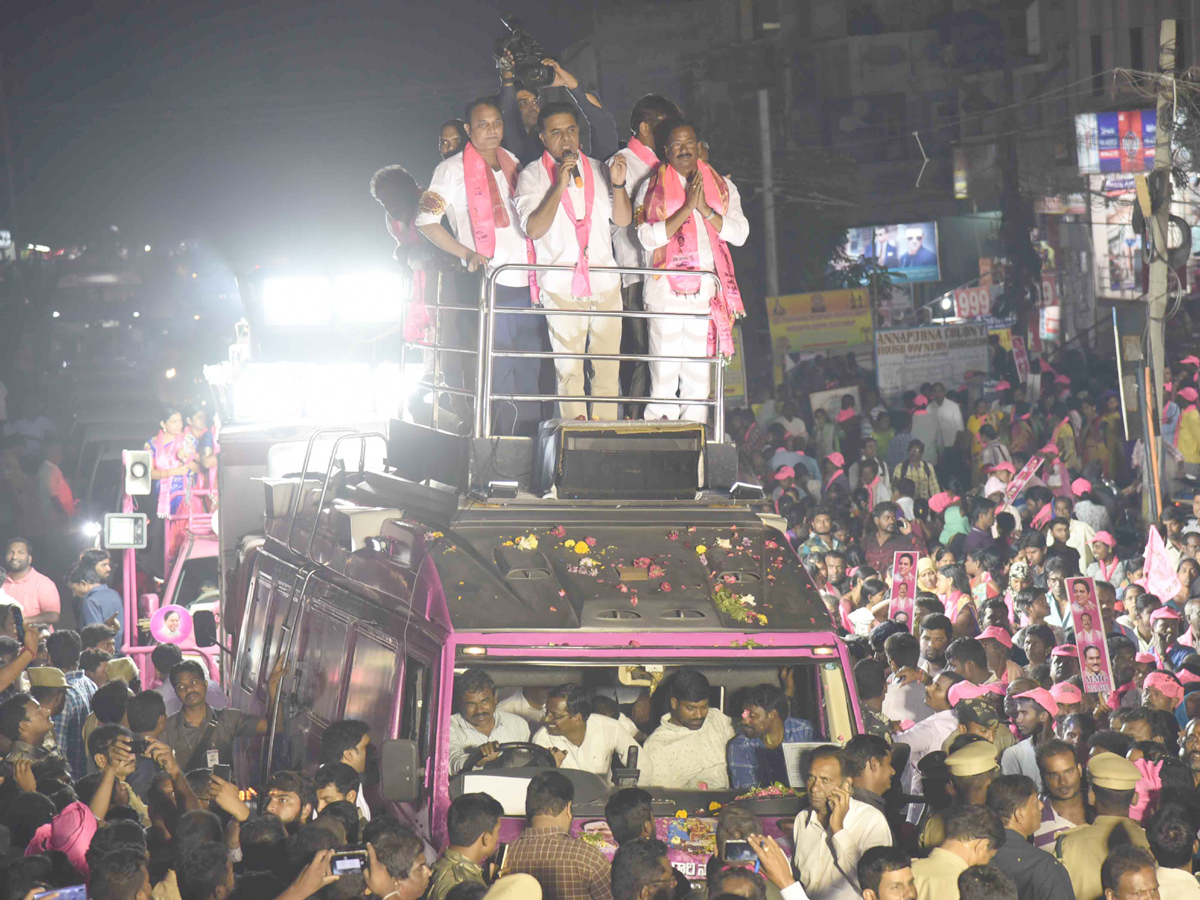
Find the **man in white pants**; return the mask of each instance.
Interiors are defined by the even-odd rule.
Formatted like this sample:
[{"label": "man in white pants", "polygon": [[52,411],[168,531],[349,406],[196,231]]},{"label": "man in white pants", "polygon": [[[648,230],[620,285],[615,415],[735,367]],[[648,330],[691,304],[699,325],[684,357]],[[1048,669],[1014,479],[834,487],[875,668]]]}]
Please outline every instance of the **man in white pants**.
[{"label": "man in white pants", "polygon": [[[626,145],[613,156],[624,156],[627,166],[626,191],[632,202],[649,176],[661,163],[656,154],[654,130],[660,122],[669,117],[679,117],[681,113],[673,102],[657,94],[646,94],[637,100],[630,114],[631,135]],[[636,223],[623,228],[613,227],[613,249],[618,265],[627,268],[645,267],[648,257],[637,237]],[[648,320],[643,318],[627,318],[623,324],[622,353],[648,354]],[[649,368],[646,362],[624,362],[622,366],[622,384],[628,384],[626,395],[632,398],[647,397],[649,388]],[[624,310],[644,311],[643,290],[644,275],[624,274],[622,278],[622,293]],[[635,407],[633,417],[641,413],[640,407]]]},{"label": "man in white pants", "polygon": [[[538,264],[572,265],[574,272],[545,272],[538,274],[543,306],[553,309],[621,311],[620,276],[590,272],[590,266],[615,266],[610,233],[611,225],[626,226],[632,221],[632,208],[625,186],[627,171],[625,157],[615,156],[609,169],[581,153],[576,108],[563,102],[543,105],[539,115],[540,135],[547,152],[523,169],[517,183],[517,206],[522,226],[533,242]],[[547,321],[552,346],[557,353],[619,354],[621,333],[621,317],[548,316]],[[580,358],[555,359],[558,395],[584,396],[584,360]],[[591,396],[619,396],[619,361],[592,360]],[[564,418],[587,419],[587,403],[582,401],[562,401],[559,414]],[[592,418],[611,421],[619,418],[616,402],[593,403]]]},{"label": "man in white pants", "polygon": [[[736,186],[701,160],[696,126],[681,119],[667,119],[656,130],[656,143],[668,162],[654,170],[637,194],[637,234],[654,267],[677,272],[715,270],[720,281],[719,291],[711,278],[679,274],[652,276],[644,285],[644,301],[648,312],[713,313],[716,305],[720,312],[705,319],[651,319],[649,331],[650,354],[660,356],[707,357],[710,329],[714,327],[720,352],[731,353],[731,322],[743,312],[727,244],[743,245],[750,231]],[[651,362],[651,398],[666,400],[707,400],[710,392],[711,363],[704,361],[693,363]],[[684,419],[706,423],[709,408],[701,404],[651,403],[646,406],[646,419]]]}]

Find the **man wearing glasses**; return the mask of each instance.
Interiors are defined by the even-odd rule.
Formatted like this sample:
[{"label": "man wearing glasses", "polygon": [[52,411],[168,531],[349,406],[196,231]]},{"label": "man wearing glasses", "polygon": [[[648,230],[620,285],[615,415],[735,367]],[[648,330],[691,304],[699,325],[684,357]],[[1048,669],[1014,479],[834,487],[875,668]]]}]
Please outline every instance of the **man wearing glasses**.
[{"label": "man wearing glasses", "polygon": [[[590,698],[579,685],[567,684],[553,689],[547,698],[544,725],[533,737],[533,743],[549,749],[559,767],[593,772],[609,783],[611,758],[614,751],[627,767],[631,761],[629,751],[638,749],[638,743],[617,720],[592,713]],[[642,753],[639,760],[638,784],[654,784],[652,766],[647,755]]]}]

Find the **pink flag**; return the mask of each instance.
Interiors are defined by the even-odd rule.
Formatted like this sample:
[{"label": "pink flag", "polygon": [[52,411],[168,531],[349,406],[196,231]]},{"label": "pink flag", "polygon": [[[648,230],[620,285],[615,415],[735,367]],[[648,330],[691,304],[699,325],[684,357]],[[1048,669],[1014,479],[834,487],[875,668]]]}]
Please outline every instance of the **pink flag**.
[{"label": "pink flag", "polygon": [[1158,597],[1165,604],[1178,594],[1182,587],[1170,558],[1167,553],[1163,540],[1156,527],[1151,526],[1144,555],[1145,563],[1143,579],[1139,583],[1148,592]]}]

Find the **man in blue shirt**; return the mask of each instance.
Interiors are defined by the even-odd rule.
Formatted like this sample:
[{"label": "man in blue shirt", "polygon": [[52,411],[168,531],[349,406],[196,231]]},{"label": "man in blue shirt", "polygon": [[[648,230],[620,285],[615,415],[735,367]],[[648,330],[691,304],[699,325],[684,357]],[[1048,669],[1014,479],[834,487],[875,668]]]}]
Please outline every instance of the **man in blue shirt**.
[{"label": "man in blue shirt", "polygon": [[759,684],[750,689],[745,696],[741,721],[742,734],[732,740],[727,747],[727,760],[730,770],[732,786],[738,789],[769,786],[777,782],[789,784],[786,764],[782,748],[782,743],[811,742],[816,739],[814,726],[809,720],[788,717],[789,701],[787,696],[779,687],[769,684]]},{"label": "man in blue shirt", "polygon": [[77,563],[67,575],[67,583],[74,596],[81,601],[81,627],[93,624],[108,624],[117,628],[114,638],[115,647],[119,650],[123,645],[124,610],[122,597],[114,590],[106,585],[94,569]]}]

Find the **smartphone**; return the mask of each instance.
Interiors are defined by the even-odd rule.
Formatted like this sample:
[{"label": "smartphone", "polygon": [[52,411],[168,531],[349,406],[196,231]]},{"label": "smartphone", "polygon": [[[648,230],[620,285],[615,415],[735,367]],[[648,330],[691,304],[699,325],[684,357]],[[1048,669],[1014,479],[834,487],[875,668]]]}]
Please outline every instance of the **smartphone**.
[{"label": "smartphone", "polygon": [[15,628],[17,641],[23,644],[24,640],[24,631],[23,610],[18,607],[12,607],[11,615]]},{"label": "smartphone", "polygon": [[212,774],[217,777],[225,781],[230,782],[232,781],[231,765],[219,764],[212,767]]},{"label": "smartphone", "polygon": [[53,900],[87,900],[87,886],[81,884],[53,890],[49,890],[37,893],[33,895],[34,900],[41,900],[41,898],[53,898]]},{"label": "smartphone", "polygon": [[331,859],[331,864],[330,874],[335,875],[353,874],[365,872],[368,864],[366,849],[356,846],[341,849],[335,852]]},{"label": "smartphone", "polygon": [[752,846],[746,840],[726,840],[724,846],[724,858],[726,862],[756,862],[758,857]]}]

